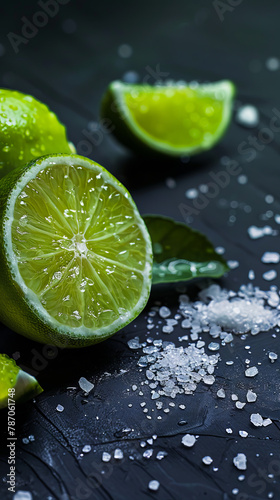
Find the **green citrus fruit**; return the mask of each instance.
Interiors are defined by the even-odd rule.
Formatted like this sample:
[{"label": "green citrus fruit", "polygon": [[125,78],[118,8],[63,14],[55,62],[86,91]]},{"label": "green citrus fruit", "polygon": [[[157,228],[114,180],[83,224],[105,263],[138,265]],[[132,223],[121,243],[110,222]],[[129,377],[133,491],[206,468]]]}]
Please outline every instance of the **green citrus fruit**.
[{"label": "green citrus fruit", "polygon": [[95,162],[77,155],[65,155],[61,154],[42,157],[10,173],[0,181],[0,264],[1,268],[0,283],[0,320],[13,330],[37,341],[68,347],[78,347],[100,342],[133,320],[143,309],[148,299],[151,285],[152,251],[150,238],[144,222],[127,190],[108,172]]},{"label": "green citrus fruit", "polygon": [[211,148],[218,142],[225,132],[230,122],[232,113],[232,102],[235,90],[232,81],[222,81],[210,84],[188,86],[180,83],[171,85],[158,86],[126,84],[119,81],[113,81],[109,86],[103,98],[101,106],[101,117],[110,119],[114,127],[113,132],[118,139],[125,145],[136,150],[150,150],[173,156],[192,155]]},{"label": "green citrus fruit", "polygon": [[12,402],[19,401],[23,401],[34,397],[43,391],[43,390],[35,378],[19,368],[14,360],[10,358],[5,354],[0,354],[0,408],[5,408],[8,404],[9,400]]},{"label": "green citrus fruit", "polygon": [[16,91],[5,89],[0,89],[0,177],[6,175],[9,171],[43,155],[54,153],[74,153],[73,145],[67,141],[66,132],[65,127],[59,121],[57,117],[47,106],[31,96]]}]

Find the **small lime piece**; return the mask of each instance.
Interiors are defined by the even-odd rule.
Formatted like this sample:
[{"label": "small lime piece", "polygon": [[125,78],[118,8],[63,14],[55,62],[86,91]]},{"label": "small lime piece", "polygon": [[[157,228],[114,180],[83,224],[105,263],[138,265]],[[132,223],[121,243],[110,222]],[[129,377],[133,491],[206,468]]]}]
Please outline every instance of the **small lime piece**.
[{"label": "small lime piece", "polygon": [[0,89],[0,177],[2,177],[14,168],[25,165],[28,162],[43,155],[54,153],[74,153],[73,144],[69,143],[66,136],[66,129],[60,122],[55,114],[45,105],[30,95],[23,94],[17,91],[5,89]]},{"label": "small lime piece", "polygon": [[0,320],[13,330],[37,341],[68,347],[80,347],[102,341],[133,320],[143,309],[148,299],[151,285],[152,251],[150,236],[131,196],[121,183],[102,167],[93,161],[77,155],[49,155],[36,160],[27,165],[12,172],[0,181],[0,198],[2,202],[0,209],[0,263],[1,267],[0,284]]},{"label": "small lime piece", "polygon": [[19,368],[14,360],[5,354],[0,354],[0,408],[7,407],[9,398],[12,401],[24,401],[36,396],[43,391],[43,390],[35,378]]},{"label": "small lime piece", "polygon": [[147,149],[173,156],[192,155],[211,148],[217,143],[224,134],[230,122],[232,113],[232,102],[235,91],[233,83],[227,80],[209,84],[197,85],[177,84],[156,86],[133,84],[126,84],[116,80],[110,84],[102,100],[101,111],[102,118],[110,119],[114,126],[113,132],[118,139],[131,149],[142,150]]}]

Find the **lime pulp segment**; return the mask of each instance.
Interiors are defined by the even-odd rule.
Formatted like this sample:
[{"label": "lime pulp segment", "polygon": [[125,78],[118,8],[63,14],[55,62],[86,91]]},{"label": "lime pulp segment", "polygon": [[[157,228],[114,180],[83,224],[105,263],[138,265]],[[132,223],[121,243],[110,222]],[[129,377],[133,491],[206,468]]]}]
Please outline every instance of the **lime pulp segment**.
[{"label": "lime pulp segment", "polygon": [[133,134],[144,143],[154,149],[171,154],[192,154],[200,150],[208,149],[214,145],[224,133],[231,119],[232,105],[232,100],[234,93],[234,85],[229,81],[225,81],[209,84],[191,86],[176,84],[168,86],[130,85],[117,81],[111,84],[110,89],[112,93],[116,98],[122,120],[127,124]]},{"label": "lime pulp segment", "polygon": [[121,184],[104,169],[95,163],[77,156],[59,155],[40,160],[24,174],[12,192],[8,203],[5,230],[6,248],[13,277],[20,287],[29,305],[44,322],[59,332],[83,336],[104,336],[109,332],[113,333],[136,316],[144,306],[149,295],[152,254],[148,232],[129,194]]}]

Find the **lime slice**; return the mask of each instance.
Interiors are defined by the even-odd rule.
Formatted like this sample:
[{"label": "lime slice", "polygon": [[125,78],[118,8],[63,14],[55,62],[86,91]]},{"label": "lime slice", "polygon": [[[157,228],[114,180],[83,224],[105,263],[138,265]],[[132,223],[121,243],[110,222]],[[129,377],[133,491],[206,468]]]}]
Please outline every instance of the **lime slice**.
[{"label": "lime slice", "polygon": [[47,106],[31,96],[16,91],[4,89],[0,89],[0,177],[4,176],[11,170],[45,154],[58,153],[74,153],[73,144],[68,143],[65,128],[59,121],[55,114],[49,110]]},{"label": "lime slice", "polygon": [[152,251],[150,238],[144,222],[127,190],[108,172],[95,162],[77,155],[52,155],[37,159],[26,166],[10,173],[0,181],[0,197],[3,201],[0,216],[2,238],[0,252],[0,291],[1,295],[0,319],[13,330],[37,341],[68,347],[78,347],[100,342],[133,320],[143,309],[148,299],[151,285]]},{"label": "lime slice", "polygon": [[11,402],[27,400],[41,393],[43,390],[35,378],[19,368],[14,360],[10,358],[5,354],[0,354],[0,408],[7,407],[9,399]]},{"label": "lime slice", "polygon": [[101,108],[101,116],[111,120],[114,126],[113,134],[125,145],[133,149],[139,150],[148,149],[174,156],[191,155],[211,148],[220,140],[231,120],[234,85],[229,81],[221,81],[216,83],[192,86],[177,84],[165,86],[133,85],[123,83],[118,80],[110,84],[103,98]]}]

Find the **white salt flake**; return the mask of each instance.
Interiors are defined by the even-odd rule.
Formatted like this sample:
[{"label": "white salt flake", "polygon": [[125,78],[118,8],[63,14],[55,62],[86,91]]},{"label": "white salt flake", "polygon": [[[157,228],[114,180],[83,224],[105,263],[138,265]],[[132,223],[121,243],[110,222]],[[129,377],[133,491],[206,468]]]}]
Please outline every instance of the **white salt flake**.
[{"label": "white salt flake", "polygon": [[276,264],[280,262],[280,254],[277,252],[265,252],[262,257],[261,259],[263,263],[271,264],[270,263]]},{"label": "white salt flake", "polygon": [[228,434],[232,434],[233,432],[234,431],[230,428],[227,428],[226,431]]},{"label": "white salt flake", "polygon": [[169,308],[165,306],[161,306],[159,310],[159,314],[161,318],[168,318],[171,314],[171,312]]},{"label": "white salt flake", "polygon": [[247,468],[247,459],[246,455],[242,453],[238,453],[236,457],[234,457],[233,462],[233,463],[237,469],[242,470],[246,470]]},{"label": "white salt flake", "polygon": [[256,401],[257,399],[257,394],[250,390],[248,390],[246,397],[247,398],[247,402],[250,402],[251,403]]},{"label": "white salt flake", "polygon": [[278,70],[280,66],[280,62],[278,58],[276,57],[271,57],[267,59],[265,64],[266,64],[267,69],[270,71],[276,71]]},{"label": "white salt flake", "polygon": [[189,189],[188,189],[185,194],[186,198],[190,199],[194,199],[198,197],[199,193],[197,189],[193,188]]},{"label": "white salt flake", "polygon": [[238,401],[235,403],[236,408],[239,409],[243,409],[246,404],[246,403]]},{"label": "white salt flake", "polygon": [[161,460],[167,456],[169,454],[165,451],[159,451],[156,456],[157,461],[158,460]]},{"label": "white salt flake", "polygon": [[196,440],[195,436],[194,435],[186,434],[182,439],[182,444],[187,447],[191,447],[195,444]]},{"label": "white salt flake", "polygon": [[240,430],[239,433],[240,436],[244,438],[246,438],[248,436],[248,432],[243,430]]},{"label": "white salt flake", "polygon": [[272,363],[273,363],[278,359],[278,355],[277,354],[273,352],[269,352],[268,356],[271,362]]},{"label": "white salt flake", "polygon": [[159,481],[155,480],[151,480],[148,485],[149,490],[153,491],[157,491],[159,489],[160,485]]},{"label": "white salt flake", "polygon": [[148,459],[152,457],[153,453],[153,449],[148,449],[144,451],[143,456],[143,457]]},{"label": "white salt flake", "polygon": [[243,105],[237,110],[235,118],[237,123],[247,128],[256,128],[259,123],[259,113],[256,107],[252,105]]},{"label": "white salt flake", "polygon": [[59,412],[63,412],[64,410],[64,406],[63,406],[60,404],[58,404],[56,408],[57,411]]},{"label": "white salt flake", "polygon": [[258,373],[258,368],[254,366],[252,367],[251,367],[245,370],[245,376],[248,377],[255,377]]},{"label": "white salt flake", "polygon": [[124,455],[123,456],[123,451],[121,449],[117,448],[116,448],[114,452],[114,458],[118,460],[123,459]]},{"label": "white salt flake", "polygon": [[267,419],[263,419],[263,424],[261,424],[265,427],[272,424],[272,420],[269,418],[265,418]]},{"label": "white salt flake", "polygon": [[94,384],[87,380],[85,377],[81,377],[78,382],[79,385],[82,390],[87,394],[94,388]]},{"label": "white salt flake", "polygon": [[33,498],[32,494],[29,492],[21,490],[20,490],[16,492],[14,496],[13,494],[13,500],[32,500]]},{"label": "white salt flake", "polygon": [[265,280],[267,281],[271,281],[277,278],[277,272],[274,270],[270,270],[266,272],[262,275]]},{"label": "white salt flake", "polygon": [[210,456],[206,456],[202,458],[202,462],[206,465],[212,465],[210,464],[214,461],[213,460]]},{"label": "white salt flake", "polygon": [[249,270],[248,277],[249,280],[254,280],[255,278],[255,274],[254,270]]},{"label": "white salt flake", "polygon": [[105,462],[109,462],[111,459],[111,454],[107,452],[103,452],[102,455],[102,461]]},{"label": "white salt flake", "polygon": [[224,389],[219,389],[217,392],[217,396],[220,398],[225,398],[226,396]]},{"label": "white salt flake", "polygon": [[251,239],[258,239],[263,237],[267,235],[276,236],[278,233],[278,231],[273,229],[271,226],[266,225],[266,226],[260,228],[256,226],[250,226],[248,229],[248,233]]},{"label": "white salt flake", "polygon": [[239,262],[235,260],[228,260],[227,263],[230,269],[233,269],[231,270],[238,268],[239,266]]},{"label": "white salt flake", "polygon": [[263,425],[263,417],[258,413],[253,413],[252,415],[251,413],[250,419],[251,423],[256,427],[259,427]]}]

